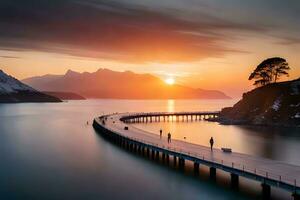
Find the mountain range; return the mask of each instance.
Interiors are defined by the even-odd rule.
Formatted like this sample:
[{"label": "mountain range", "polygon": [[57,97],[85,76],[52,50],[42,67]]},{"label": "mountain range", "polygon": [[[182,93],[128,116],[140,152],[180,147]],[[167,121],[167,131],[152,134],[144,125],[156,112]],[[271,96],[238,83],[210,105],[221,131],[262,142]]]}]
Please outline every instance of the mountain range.
[{"label": "mountain range", "polygon": [[231,98],[222,92],[215,90],[196,89],[176,84],[172,85],[168,85],[163,81],[157,77],[150,74],[138,74],[130,71],[118,72],[107,69],[100,69],[97,71],[92,73],[86,72],[80,73],[70,70],[69,70],[63,75],[48,75],[33,77],[22,80],[25,83],[36,89],[43,91],[68,92],[76,93],[87,98],[105,98],[128,99],[226,99]]},{"label": "mountain range", "polygon": [[23,83],[11,76],[0,70],[0,103],[8,103],[29,102],[60,102],[62,101],[58,98],[42,93]]}]

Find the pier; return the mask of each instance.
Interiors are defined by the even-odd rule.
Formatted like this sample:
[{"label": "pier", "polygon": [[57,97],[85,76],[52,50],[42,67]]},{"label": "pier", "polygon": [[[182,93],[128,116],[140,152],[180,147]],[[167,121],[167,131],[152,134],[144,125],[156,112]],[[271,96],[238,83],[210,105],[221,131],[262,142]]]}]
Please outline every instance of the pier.
[{"label": "pier", "polygon": [[219,112],[213,112],[208,112],[162,112],[142,113],[138,113],[127,115],[122,117],[122,121],[126,123],[135,123],[162,122],[160,121],[167,122],[174,121],[178,122],[180,121],[184,122],[202,120],[212,120],[217,118],[219,114]]},{"label": "pier", "polygon": [[211,151],[209,147],[172,139],[172,143],[168,143],[165,137],[161,139],[160,136],[137,128],[131,125],[131,123],[149,123],[163,121],[180,121],[184,122],[202,120],[215,120],[218,116],[220,112],[176,112],[174,113],[164,112],[154,113],[117,113],[98,117],[94,119],[93,125],[97,132],[114,143],[131,152],[136,153],[153,160],[161,160],[167,164],[177,166],[179,169],[184,170],[186,161],[192,161],[195,174],[199,174],[199,168],[205,166],[209,168],[210,179],[217,180],[217,171],[220,170],[229,173],[231,178],[231,184],[232,188],[239,188],[239,177],[242,177],[260,182],[261,183],[263,199],[270,199],[271,195],[271,188],[276,187],[290,192],[294,200],[300,200],[300,166],[297,166],[273,160],[235,152],[228,153],[218,149]]}]

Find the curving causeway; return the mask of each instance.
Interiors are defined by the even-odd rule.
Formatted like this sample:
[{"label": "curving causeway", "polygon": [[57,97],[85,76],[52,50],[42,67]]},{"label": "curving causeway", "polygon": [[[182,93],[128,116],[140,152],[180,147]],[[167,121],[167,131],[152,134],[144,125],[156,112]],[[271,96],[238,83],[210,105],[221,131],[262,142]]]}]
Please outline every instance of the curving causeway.
[{"label": "curving causeway", "polygon": [[172,143],[168,143],[166,137],[159,138],[160,136],[135,127],[130,124],[135,123],[148,123],[162,121],[186,121],[209,120],[213,120],[218,117],[219,112],[177,112],[173,113],[167,112],[154,112],[150,113],[117,113],[101,116],[94,119],[93,125],[96,131],[104,137],[116,144],[129,151],[136,153],[154,160],[160,160],[178,167],[179,169],[184,170],[186,161],[193,162],[194,170],[195,174],[199,173],[199,167],[204,166],[209,167],[210,176],[214,181],[217,177],[217,170],[221,170],[230,173],[231,177],[231,184],[233,188],[238,188],[239,184],[239,176],[260,182],[262,187],[262,195],[265,200],[271,198],[271,187],[277,187],[289,191],[295,200],[300,200],[300,166],[297,166],[269,159],[235,152],[224,152],[223,150],[214,148],[212,152],[209,147],[172,139]]}]

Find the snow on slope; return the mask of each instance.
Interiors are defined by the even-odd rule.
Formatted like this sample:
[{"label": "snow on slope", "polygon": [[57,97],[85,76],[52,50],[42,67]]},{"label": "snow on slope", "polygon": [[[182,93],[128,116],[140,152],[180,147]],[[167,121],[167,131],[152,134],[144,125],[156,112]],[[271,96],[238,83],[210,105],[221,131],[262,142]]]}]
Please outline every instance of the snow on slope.
[{"label": "snow on slope", "polygon": [[273,110],[278,111],[279,110],[281,105],[281,101],[279,97],[278,99],[275,100],[273,105],[272,106]]},{"label": "snow on slope", "polygon": [[37,92],[37,91],[30,87],[24,84],[18,80],[13,77],[9,75],[8,75],[1,70],[0,71],[0,92],[1,94],[16,93],[20,91],[26,91],[33,92]]}]

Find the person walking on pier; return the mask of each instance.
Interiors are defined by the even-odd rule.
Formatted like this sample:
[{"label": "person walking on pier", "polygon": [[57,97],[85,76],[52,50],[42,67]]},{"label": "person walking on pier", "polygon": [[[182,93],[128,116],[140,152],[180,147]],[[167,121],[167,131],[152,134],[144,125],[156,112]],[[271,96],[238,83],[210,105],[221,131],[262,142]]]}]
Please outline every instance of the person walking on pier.
[{"label": "person walking on pier", "polygon": [[168,136],[168,143],[171,143],[171,135],[169,131]]},{"label": "person walking on pier", "polygon": [[160,140],[162,137],[162,129],[160,129]]},{"label": "person walking on pier", "polygon": [[212,152],[213,149],[214,141],[213,137],[211,137],[209,143],[210,141],[210,146]]}]

